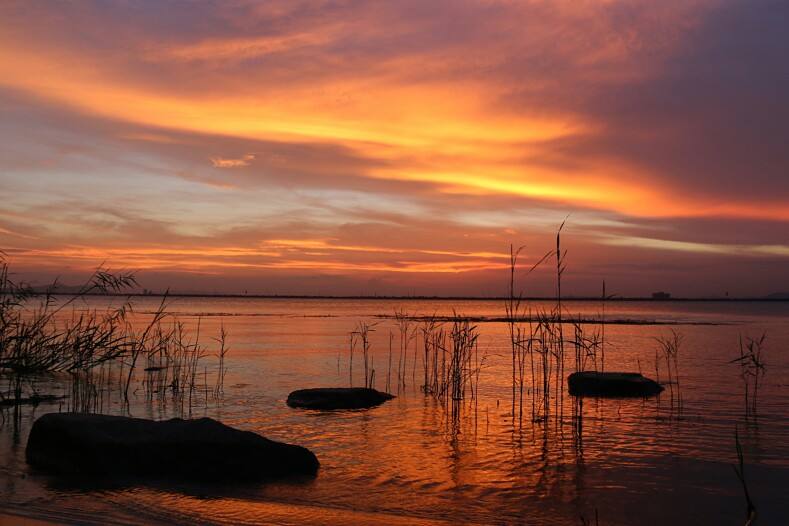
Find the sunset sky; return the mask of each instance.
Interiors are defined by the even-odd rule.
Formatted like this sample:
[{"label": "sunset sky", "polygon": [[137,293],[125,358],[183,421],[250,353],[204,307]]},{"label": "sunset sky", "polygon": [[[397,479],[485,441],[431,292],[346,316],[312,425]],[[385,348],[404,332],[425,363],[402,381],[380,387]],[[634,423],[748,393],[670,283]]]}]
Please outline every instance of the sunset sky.
[{"label": "sunset sky", "polygon": [[[36,2],[11,0],[0,5],[0,245],[18,278],[42,283],[55,277],[73,284],[98,265],[139,270],[140,283],[146,288],[235,293],[501,295],[506,289],[509,244],[525,245],[525,265],[550,250],[557,226],[569,215],[563,239],[567,254],[566,292],[597,295],[603,278],[611,292],[637,296],[664,289],[681,296],[761,295],[789,289],[789,3],[774,1],[418,1],[376,2],[228,1],[216,2],[118,1]],[[548,267],[523,281],[528,294],[552,294],[553,284]]]}]

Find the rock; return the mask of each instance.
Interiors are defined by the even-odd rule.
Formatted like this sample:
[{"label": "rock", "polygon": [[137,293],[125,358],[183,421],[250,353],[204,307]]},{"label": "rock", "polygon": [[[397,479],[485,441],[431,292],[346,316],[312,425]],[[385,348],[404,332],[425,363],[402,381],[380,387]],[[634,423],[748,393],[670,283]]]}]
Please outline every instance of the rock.
[{"label": "rock", "polygon": [[335,409],[358,409],[374,407],[395,397],[388,393],[378,391],[374,389],[357,387],[359,388],[317,388],[297,390],[289,394],[287,401],[287,406],[301,408],[330,410]]},{"label": "rock", "polygon": [[304,447],[272,441],[252,432],[237,430],[210,418],[189,420],[177,419],[162,421],[123,417],[77,413],[50,413],[42,416],[34,422],[28,440],[26,452],[27,462],[32,466],[59,475],[124,476],[142,476],[160,478],[179,478],[206,480],[258,480],[289,475],[315,475],[320,464],[313,453]]},{"label": "rock", "polygon": [[621,372],[600,372],[586,371],[573,373],[568,378],[569,393],[574,396],[621,397],[645,397],[657,395],[665,389],[656,382],[637,373]]}]

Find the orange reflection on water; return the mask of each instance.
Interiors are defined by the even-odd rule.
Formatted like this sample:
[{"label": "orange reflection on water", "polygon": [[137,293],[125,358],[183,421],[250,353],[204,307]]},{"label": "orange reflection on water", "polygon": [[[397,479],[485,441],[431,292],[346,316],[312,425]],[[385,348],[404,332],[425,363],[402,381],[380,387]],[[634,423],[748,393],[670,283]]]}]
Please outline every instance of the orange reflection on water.
[{"label": "orange reflection on water", "polygon": [[[476,317],[501,315],[501,303],[486,301],[290,300],[227,298],[174,298],[170,308],[193,330],[200,319],[201,337],[209,352],[203,363],[211,376],[215,365],[213,337],[223,325],[230,335],[225,393],[220,402],[196,400],[191,416],[207,415],[273,439],[304,445],[316,453],[322,465],[316,478],[280,481],[251,486],[198,486],[186,484],[148,484],[106,490],[100,496],[80,488],[40,490],[37,479],[23,479],[35,489],[15,489],[12,498],[23,501],[33,490],[56,496],[59,502],[79,502],[83,512],[105,513],[106,502],[119,510],[131,510],[154,521],[297,524],[504,523],[573,524],[597,510],[615,524],[628,524],[648,506],[653,523],[671,523],[696,513],[722,521],[740,512],[736,481],[730,475],[733,427],[743,419],[737,369],[727,363],[740,331],[766,326],[778,345],[789,341],[781,305],[765,314],[746,304],[614,303],[606,310],[610,320],[679,317],[686,322],[677,328],[687,335],[680,359],[684,408],[680,414],[668,391],[656,399],[578,401],[567,394],[563,381],[552,394],[548,421],[531,422],[531,378],[527,373],[524,418],[513,420],[508,328],[503,324],[479,322],[480,350],[485,357],[478,399],[462,401],[455,414],[447,404],[421,392],[422,369],[418,334],[400,357],[397,326],[390,313],[398,307],[415,314],[450,314],[455,309]],[[350,384],[348,334],[360,318],[374,323],[370,343],[376,387],[383,389],[389,379],[397,398],[371,410],[328,412],[297,410],[284,405],[288,392],[298,388]],[[777,492],[789,472],[785,410],[788,395],[769,382],[763,387],[758,430],[740,427],[755,482],[763,499],[779,508]],[[654,336],[667,332],[665,325],[607,325],[606,368],[654,373]],[[148,405],[142,395],[133,395],[132,415],[160,418],[179,415],[168,403]],[[158,303],[158,298],[141,298],[131,322],[142,325]],[[597,317],[599,304],[567,301],[568,313]],[[756,322],[737,325],[693,325],[686,323],[742,320],[755,315]],[[10,432],[0,433],[2,455],[19,455],[9,446]],[[361,354],[356,349],[353,384],[362,384]],[[771,354],[771,366],[786,367],[787,356]],[[122,411],[110,395],[102,409],[111,412]],[[391,371],[389,365],[389,333],[395,334]],[[13,470],[24,470],[24,461],[6,463]],[[95,298],[89,304],[101,308],[109,299]],[[395,386],[398,368],[407,386]],[[772,466],[766,474],[760,462]]]}]

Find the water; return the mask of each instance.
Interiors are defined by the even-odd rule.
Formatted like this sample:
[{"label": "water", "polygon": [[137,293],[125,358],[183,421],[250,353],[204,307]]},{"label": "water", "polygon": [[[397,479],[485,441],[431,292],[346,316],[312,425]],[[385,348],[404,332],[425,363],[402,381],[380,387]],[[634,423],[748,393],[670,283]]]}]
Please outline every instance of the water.
[{"label": "water", "polygon": [[[562,408],[543,423],[514,424],[511,412],[511,362],[506,324],[479,321],[480,353],[486,355],[478,400],[464,404],[459,419],[452,419],[443,405],[421,393],[421,361],[413,371],[413,354],[408,354],[406,385],[394,400],[371,410],[327,413],[289,409],[284,402],[289,391],[306,386],[348,386],[348,337],[358,320],[373,321],[372,346],[377,388],[385,387],[390,331],[398,335],[391,315],[396,308],[420,315],[459,313],[477,317],[502,317],[503,304],[492,301],[318,300],[221,298],[183,298],[174,300],[169,309],[194,326],[199,316],[201,337],[207,344],[223,324],[229,334],[228,374],[222,400],[195,400],[191,416],[210,416],[237,427],[311,448],[322,462],[317,478],[237,487],[158,483],[107,488],[86,488],[56,480],[30,470],[24,462],[24,446],[31,423],[40,414],[66,408],[67,402],[23,408],[16,425],[8,416],[0,427],[0,511],[27,517],[84,523],[269,524],[581,524],[581,515],[593,521],[596,509],[601,524],[744,524],[745,500],[732,466],[736,461],[734,433],[737,427],[745,456],[747,481],[762,524],[789,524],[789,379],[789,303],[709,302],[608,302],[605,315],[609,319],[677,324],[615,324],[606,326],[606,370],[640,370],[654,378],[655,337],[676,329],[685,336],[678,360],[684,409],[672,408],[669,392],[650,400],[585,400],[580,434],[574,426],[572,398],[563,394]],[[760,387],[757,417],[746,419],[738,367],[728,362],[738,356],[738,336],[759,336],[765,331],[767,372]],[[163,418],[175,415],[173,407],[147,403],[139,391],[132,399],[132,416]],[[599,303],[566,302],[566,312],[589,319],[600,315]],[[37,380],[40,392],[63,390],[63,378]],[[123,413],[117,393],[102,400],[103,412]],[[157,298],[137,299],[137,312],[154,311]],[[90,299],[88,307],[105,307],[107,299]]]}]

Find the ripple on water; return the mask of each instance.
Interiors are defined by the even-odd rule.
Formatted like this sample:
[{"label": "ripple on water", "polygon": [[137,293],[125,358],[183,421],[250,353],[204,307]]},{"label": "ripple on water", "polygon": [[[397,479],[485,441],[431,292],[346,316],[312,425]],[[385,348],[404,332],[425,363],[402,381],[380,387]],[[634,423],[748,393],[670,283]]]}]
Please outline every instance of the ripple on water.
[{"label": "ripple on water", "polygon": [[[684,305],[679,313],[639,312],[639,305],[616,305],[617,316],[746,320],[742,325],[682,326],[686,339],[680,364],[683,411],[672,408],[670,392],[651,400],[585,400],[580,421],[574,418],[573,399],[565,394],[547,422],[532,424],[529,395],[523,426],[512,425],[510,367],[505,327],[494,323],[481,324],[481,349],[489,352],[477,406],[465,406],[457,420],[411,385],[397,393],[398,398],[372,410],[328,412],[296,410],[284,405],[289,390],[320,385],[347,385],[347,334],[359,312],[373,314],[373,306],[338,307],[337,318],[306,318],[238,316],[202,321],[205,332],[223,321],[238,352],[227,357],[229,369],[223,403],[195,408],[194,416],[213,416],[233,426],[309,447],[321,460],[321,470],[313,481],[285,481],[243,488],[148,486],[105,490],[64,488],[29,470],[24,462],[24,442],[34,417],[57,407],[26,408],[16,427],[7,422],[0,427],[0,507],[32,516],[90,523],[91,516],[121,523],[139,521],[184,524],[375,524],[508,523],[573,524],[599,510],[601,524],[725,524],[744,513],[741,492],[730,465],[735,462],[734,429],[738,427],[752,489],[764,523],[781,523],[789,514],[783,490],[789,486],[789,393],[782,379],[789,373],[789,354],[777,350],[789,348],[789,331],[783,319]],[[736,351],[738,334],[766,329],[769,333],[768,378],[760,395],[758,423],[746,423],[743,417],[742,388],[736,367],[728,363]],[[654,336],[667,329],[660,326],[608,326],[606,369],[641,370],[650,375],[654,367]],[[372,341],[374,364],[388,363],[388,321],[382,320]],[[138,397],[131,412],[138,416],[169,416],[168,409],[152,411]],[[486,304],[477,309],[481,315],[493,315],[500,306]],[[232,301],[216,310],[235,313]],[[118,404],[109,404],[107,412],[122,412]],[[379,388],[387,374],[376,372]],[[275,312],[287,312],[281,301]],[[194,308],[209,312],[204,302]]]}]

